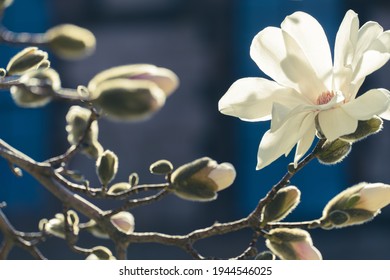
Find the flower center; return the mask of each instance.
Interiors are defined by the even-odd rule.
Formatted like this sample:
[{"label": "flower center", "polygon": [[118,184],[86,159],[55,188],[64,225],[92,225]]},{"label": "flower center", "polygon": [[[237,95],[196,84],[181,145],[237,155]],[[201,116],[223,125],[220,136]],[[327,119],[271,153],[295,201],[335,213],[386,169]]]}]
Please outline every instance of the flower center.
[{"label": "flower center", "polygon": [[334,91],[325,91],[327,92],[323,92],[317,99],[317,105],[323,105],[329,103],[335,95],[333,92]]}]

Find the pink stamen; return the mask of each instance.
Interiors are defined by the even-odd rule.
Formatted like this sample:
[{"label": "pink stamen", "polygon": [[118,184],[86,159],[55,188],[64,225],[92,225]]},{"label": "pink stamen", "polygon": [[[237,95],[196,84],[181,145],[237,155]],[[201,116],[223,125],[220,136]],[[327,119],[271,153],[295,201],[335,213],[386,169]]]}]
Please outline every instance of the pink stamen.
[{"label": "pink stamen", "polygon": [[335,95],[333,92],[327,91],[328,92],[323,92],[317,99],[317,105],[323,105],[329,103]]}]

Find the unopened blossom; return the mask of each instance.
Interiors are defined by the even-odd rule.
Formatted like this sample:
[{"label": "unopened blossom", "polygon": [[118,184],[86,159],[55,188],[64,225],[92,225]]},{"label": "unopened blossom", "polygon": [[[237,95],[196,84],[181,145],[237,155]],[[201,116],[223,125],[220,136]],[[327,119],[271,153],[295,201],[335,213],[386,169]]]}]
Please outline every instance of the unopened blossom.
[{"label": "unopened blossom", "polygon": [[359,21],[356,13],[349,9],[337,31],[333,62],[327,38],[323,29],[316,19],[303,12],[297,12],[287,17],[281,24],[281,28],[267,27],[254,37],[250,50],[251,57],[262,71],[275,81],[262,78],[241,78],[233,84],[219,102],[219,110],[225,114],[238,117],[247,121],[260,121],[271,120],[271,127],[264,135],[259,146],[257,170],[265,167],[284,154],[288,155],[295,145],[296,147],[294,162],[297,163],[309,149],[318,130],[330,141],[355,131],[359,120],[367,120],[376,115],[388,120],[390,119],[389,103],[390,105],[389,91],[384,89],[372,89],[357,97],[357,93],[366,76],[380,68],[390,59],[390,31],[386,31],[376,22],[369,21],[359,29]]},{"label": "unopened blossom", "polygon": [[194,161],[181,166],[173,172],[171,177],[173,190],[175,194],[184,199],[199,201],[205,201],[215,199],[218,192],[227,188],[234,182],[236,175],[236,171],[233,165],[227,162],[218,164],[215,160],[207,157],[203,157]]},{"label": "unopened blossom", "polygon": [[377,212],[384,207],[390,204],[390,185],[381,183],[375,183],[371,184],[366,184],[360,189],[358,193],[360,198],[353,207],[355,208],[364,209],[373,212]]},{"label": "unopened blossom", "polygon": [[124,211],[123,211],[113,215],[110,219],[111,223],[120,231],[126,234],[131,234],[134,230],[135,222],[134,217],[131,213]]},{"label": "unopened blossom", "polygon": [[321,260],[322,258],[321,254],[317,248],[313,246],[312,240],[308,232],[301,229],[296,228],[292,229],[288,228],[277,228],[270,231],[266,241],[266,246],[276,255],[280,258],[286,260]]},{"label": "unopened blossom", "polygon": [[366,183],[364,182],[346,189],[330,200],[324,209],[322,218],[321,219],[321,224],[323,228],[342,227],[364,223],[371,220],[380,213],[381,209],[390,204],[390,185],[381,183]]}]

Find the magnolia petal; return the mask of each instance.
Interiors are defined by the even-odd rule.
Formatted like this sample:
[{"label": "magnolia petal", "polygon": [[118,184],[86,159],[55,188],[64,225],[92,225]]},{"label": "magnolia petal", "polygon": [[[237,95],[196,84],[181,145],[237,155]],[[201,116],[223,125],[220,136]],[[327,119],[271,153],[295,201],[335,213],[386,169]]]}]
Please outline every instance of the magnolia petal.
[{"label": "magnolia petal", "polygon": [[319,112],[318,117],[319,124],[322,132],[329,141],[333,141],[343,135],[353,133],[356,129],[358,124],[358,120],[352,117],[344,111],[340,106],[336,108]]},{"label": "magnolia petal", "polygon": [[271,119],[272,107],[273,103],[276,102],[284,104],[289,107],[293,107],[304,102],[304,98],[291,88],[286,88],[272,81],[261,78],[245,78],[235,81],[218,103],[219,111],[224,114],[238,117],[244,120],[251,121],[262,121]]},{"label": "magnolia petal", "polygon": [[377,38],[377,42],[379,45],[379,43],[387,48],[387,52],[390,52],[390,30],[388,30],[384,32]]},{"label": "magnolia petal", "polygon": [[316,131],[314,122],[311,122],[311,124],[309,128],[302,138],[299,141],[296,148],[296,151],[294,159],[294,165],[296,166],[298,162],[306,153],[310,148],[314,140]]},{"label": "magnolia petal", "polygon": [[336,71],[337,71],[352,64],[353,57],[355,46],[357,42],[358,37],[359,21],[357,14],[353,11],[349,10],[345,15],[337,33],[335,42],[334,53],[334,67]]},{"label": "magnolia petal", "polygon": [[[379,114],[379,117],[384,118],[382,119],[390,120],[390,103],[389,105],[385,111]],[[390,92],[388,90],[384,89],[380,89],[382,92],[386,94],[389,99],[390,97]]]},{"label": "magnolia petal", "polygon": [[360,199],[354,207],[355,208],[364,209],[370,211],[375,212],[390,204],[390,185],[385,184],[381,183],[374,183],[372,184],[368,184],[361,189],[359,193]]},{"label": "magnolia petal", "polygon": [[326,35],[322,27],[317,20],[308,14],[303,12],[295,12],[284,20],[281,25],[282,30],[286,31],[298,44],[309,62],[314,69],[318,77],[322,80],[324,80],[327,88],[331,88],[332,79],[332,61],[330,49]]},{"label": "magnolia petal", "polygon": [[370,74],[374,72],[380,68],[385,64],[386,64],[390,57],[390,53],[388,52],[382,52],[375,50],[370,50],[366,52],[365,52],[363,56],[361,58],[354,72],[353,78],[353,82],[364,78]]},{"label": "magnolia petal", "polygon": [[362,28],[365,27],[364,32],[359,40],[357,47],[359,47],[358,52],[355,56],[358,60],[354,63],[356,63],[353,76],[353,81],[365,78],[365,77],[382,67],[389,60],[390,56],[390,31],[382,32],[383,28],[379,24],[371,22],[364,25]]},{"label": "magnolia petal", "polygon": [[355,50],[355,57],[359,58],[364,52],[370,49],[370,47],[377,38],[383,33],[383,29],[378,23],[371,21],[366,23],[359,29],[358,34],[358,38]]},{"label": "magnolia petal", "polygon": [[322,256],[320,252],[317,248],[313,246],[311,239],[310,238],[310,242],[307,241],[297,242],[292,243],[291,245],[295,252],[296,258],[298,260],[322,260]]},{"label": "magnolia petal", "polygon": [[287,53],[286,47],[284,41],[281,29],[274,27],[267,27],[258,33],[254,38],[251,44],[250,51],[250,56],[261,70],[267,75],[273,79],[278,83],[282,85],[296,89],[298,88],[296,83],[287,78],[292,75],[289,73],[284,73],[280,68],[281,62],[286,59]]},{"label": "magnolia petal", "polygon": [[349,115],[355,119],[360,120],[366,120],[371,119],[374,115],[378,115],[386,112],[389,110],[390,102],[390,92],[385,89],[374,89],[367,92],[355,99],[349,102],[342,105],[342,109]]},{"label": "magnolia petal", "polygon": [[308,129],[308,124],[310,123],[310,119],[314,124],[314,119],[315,115],[310,112],[304,111],[296,114],[287,119],[281,127],[275,131],[268,130],[264,135],[260,143],[258,153],[258,159],[257,168],[258,170],[263,168],[271,163],[282,155],[284,154],[288,154],[296,143],[300,140],[310,127]]},{"label": "magnolia petal", "polygon": [[[322,78],[317,75],[317,74],[302,50],[297,41],[286,32],[284,31],[282,32],[287,52],[287,55],[285,59],[281,61],[280,66],[283,71],[289,79],[298,85],[298,91],[305,96],[311,100],[312,104],[315,104],[319,95],[323,92],[330,90],[332,88],[326,86]],[[329,72],[328,75],[332,75]]]}]

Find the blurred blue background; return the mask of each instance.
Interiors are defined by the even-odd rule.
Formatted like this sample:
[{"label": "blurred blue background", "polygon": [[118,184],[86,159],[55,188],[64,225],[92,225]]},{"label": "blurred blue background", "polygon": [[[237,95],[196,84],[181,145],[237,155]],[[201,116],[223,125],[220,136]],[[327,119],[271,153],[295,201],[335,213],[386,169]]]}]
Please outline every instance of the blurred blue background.
[{"label": "blurred blue background", "polygon": [[[254,208],[258,201],[284,174],[291,157],[280,159],[259,172],[255,170],[258,144],[269,123],[248,123],[220,114],[217,108],[218,100],[236,79],[251,76],[264,76],[249,57],[249,46],[254,35],[267,26],[278,26],[287,15],[299,10],[310,13],[322,24],[332,46],[339,25],[346,11],[351,8],[358,13],[361,23],[371,20],[379,22],[386,30],[390,28],[390,5],[388,1],[321,0],[317,1],[265,0],[72,0],[66,1],[17,0],[6,11],[3,22],[10,30],[22,32],[43,32],[51,26],[67,22],[89,28],[98,37],[95,55],[79,61],[64,61],[51,56],[52,67],[59,71],[64,87],[75,87],[81,84],[85,85],[99,71],[118,65],[136,63],[150,63],[172,69],[180,77],[181,87],[169,98],[165,107],[149,121],[132,124],[114,123],[103,119],[100,123],[100,140],[104,147],[118,153],[120,161],[117,181],[125,181],[131,172],[138,172],[142,183],[162,182],[160,178],[148,174],[149,164],[161,158],[169,159],[177,166],[206,155],[220,162],[229,161],[236,166],[238,174],[235,185],[219,194],[219,199],[210,203],[193,203],[170,197],[150,207],[134,209],[137,231],[158,231],[175,234],[183,234],[200,227],[208,226],[217,220],[222,222],[245,216]],[[386,122],[381,133],[355,144],[349,157],[337,166],[322,166],[314,161],[293,179],[292,183],[302,190],[302,202],[287,220],[296,221],[318,218],[326,202],[343,189],[361,181],[390,183],[388,142],[390,138],[389,126]],[[8,93],[4,91],[0,95],[0,137],[39,161],[61,153],[67,148],[64,117],[70,104],[54,102],[42,109],[20,109],[15,106]],[[385,208],[382,214],[372,222],[362,226],[331,231],[315,230],[311,232],[315,245],[322,251],[324,259],[390,259],[390,210]],[[0,201],[6,201],[8,205],[4,211],[17,229],[29,231],[36,230],[40,218],[50,218],[62,208],[54,197],[27,175],[20,179],[12,175],[5,162],[0,160]],[[250,236],[248,232],[242,232],[198,242],[197,247],[203,254],[228,258],[236,255],[246,247]],[[129,257],[133,259],[164,259],[189,258],[186,254],[175,248],[152,244],[130,245]],[[61,243],[51,238],[42,248],[48,257],[57,259],[80,258],[72,253]],[[390,64],[368,77],[360,92],[372,88],[390,88],[388,76]],[[72,163],[72,167],[86,173],[91,182],[97,184],[93,162],[80,155]],[[10,57],[21,49],[0,46],[0,67],[5,67]],[[112,243],[93,239],[88,235],[82,235],[80,244],[90,246],[101,244],[111,247]],[[17,249],[9,256],[15,259],[30,259],[29,255]],[[98,202],[102,208],[115,206]],[[259,241],[259,250],[266,249]]]}]

